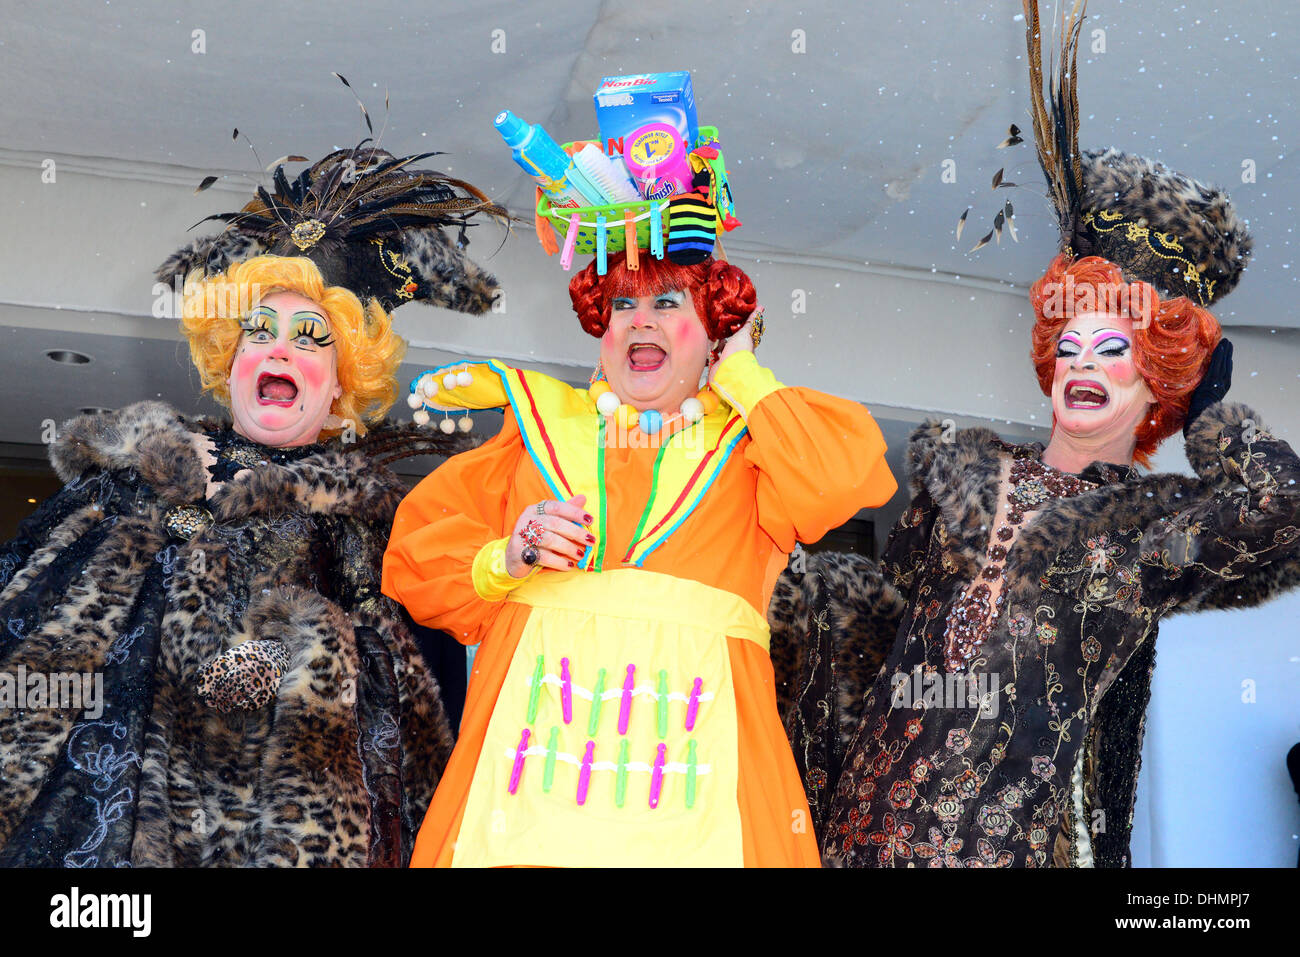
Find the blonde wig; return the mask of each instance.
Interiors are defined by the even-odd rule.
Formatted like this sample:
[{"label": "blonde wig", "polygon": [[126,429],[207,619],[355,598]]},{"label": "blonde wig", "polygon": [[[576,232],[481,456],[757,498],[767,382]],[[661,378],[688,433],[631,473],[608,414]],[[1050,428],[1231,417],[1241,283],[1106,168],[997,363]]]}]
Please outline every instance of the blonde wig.
[{"label": "blonde wig", "polygon": [[[240,320],[266,296],[279,291],[291,291],[317,303],[325,313],[336,350],[338,381],[343,393],[333,404],[330,413],[351,424],[357,435],[365,435],[365,423],[381,420],[398,395],[397,370],[405,352],[405,343],[393,330],[390,316],[375,299],[364,306],[351,291],[339,286],[327,286],[317,266],[309,258],[261,255],[230,266],[225,272],[204,280],[192,279],[185,284],[181,324],[205,392],[210,392],[219,403],[229,408],[228,375],[242,335]],[[338,435],[342,428],[323,428],[322,439]]]}]

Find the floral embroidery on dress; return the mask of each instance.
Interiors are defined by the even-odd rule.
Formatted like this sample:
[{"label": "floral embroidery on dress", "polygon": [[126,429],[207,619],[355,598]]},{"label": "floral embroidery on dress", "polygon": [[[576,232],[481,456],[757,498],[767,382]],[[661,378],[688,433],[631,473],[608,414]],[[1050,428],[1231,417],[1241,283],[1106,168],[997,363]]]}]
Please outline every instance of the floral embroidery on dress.
[{"label": "floral embroidery on dress", "polygon": [[[995,597],[988,582],[998,582],[1003,576],[1010,545],[1027,515],[1053,499],[1069,497],[1097,488],[1097,484],[1045,465],[1035,457],[1015,448],[1012,456],[1005,498],[1005,519],[990,538],[986,550],[986,563],[980,574],[980,580],[967,586],[950,611],[946,622],[944,662],[949,671],[960,671],[977,655],[1001,611],[1005,592],[1000,589]],[[956,569],[945,566],[945,570],[951,575]]]},{"label": "floral embroidery on dress", "polygon": [[[1074,477],[1040,464],[1041,446],[1006,447],[988,430],[967,430],[942,447],[932,433],[918,432],[911,455],[926,471],[914,478],[915,502],[894,530],[881,561],[907,599],[894,648],[863,703],[861,722],[848,747],[822,846],[827,863],[855,866],[1052,866],[1075,863],[1090,838],[1092,861],[1105,867],[1126,864],[1140,743],[1159,619],[1173,609],[1255,604],[1296,579],[1300,556],[1300,457],[1264,430],[1246,428],[1250,409],[1223,404],[1189,435],[1188,454],[1199,476],[1140,476],[1135,470],[1096,462]],[[991,715],[959,694],[938,701],[890,693],[915,678],[942,687],[956,676],[1001,678]]]}]

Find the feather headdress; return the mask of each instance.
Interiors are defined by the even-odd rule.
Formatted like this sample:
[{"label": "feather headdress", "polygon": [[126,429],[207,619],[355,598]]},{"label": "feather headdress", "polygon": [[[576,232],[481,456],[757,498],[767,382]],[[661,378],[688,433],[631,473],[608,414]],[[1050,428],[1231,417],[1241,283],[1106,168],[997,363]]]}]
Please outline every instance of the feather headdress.
[{"label": "feather headdress", "polygon": [[[469,313],[483,313],[490,308],[497,290],[496,280],[463,253],[474,216],[484,215],[508,224],[509,214],[470,183],[414,165],[436,152],[399,157],[374,145],[368,136],[354,148],[332,152],[290,180],[283,164],[306,159],[292,155],[275,164],[271,189],[258,185],[255,196],[241,210],[205,217],[228,224],[223,232],[192,241],[170,256],[156,271],[157,279],[170,284],[188,278],[196,269],[204,279],[222,272],[230,265],[261,254],[310,257],[329,284],[346,287],[364,301],[375,297],[387,311],[412,300]],[[454,244],[443,231],[449,227],[458,231]],[[206,190],[217,178],[209,176],[198,187]],[[369,115],[362,113],[372,132]]]},{"label": "feather headdress", "polygon": [[1080,152],[1078,144],[1077,52],[1087,0],[1075,0],[1056,25],[1046,84],[1044,79],[1041,27],[1037,0],[1023,0],[1030,74],[1031,114],[1038,159],[1047,180],[1049,196],[1057,212],[1062,247],[1075,256],[1098,255],[1118,265],[1130,279],[1148,282],[1168,295],[1185,296],[1205,307],[1235,288],[1251,252],[1252,242],[1244,222],[1237,216],[1225,191],[1192,179],[1152,160],[1112,149]]}]

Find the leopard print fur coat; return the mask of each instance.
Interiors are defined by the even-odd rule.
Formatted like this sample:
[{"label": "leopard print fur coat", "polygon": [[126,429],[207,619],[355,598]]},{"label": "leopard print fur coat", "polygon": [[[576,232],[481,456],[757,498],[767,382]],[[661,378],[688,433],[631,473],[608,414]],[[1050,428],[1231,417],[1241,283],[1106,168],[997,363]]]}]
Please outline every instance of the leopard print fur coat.
[{"label": "leopard print fur coat", "polygon": [[[454,738],[438,692],[398,608],[379,591],[379,572],[393,514],[406,488],[362,450],[335,440],[239,471],[205,500],[208,474],[193,445],[192,431],[220,432],[216,422],[188,422],[163,403],[145,402],[111,413],[76,418],[63,426],[50,454],[64,487],[23,523],[18,538],[0,549],[0,698],[6,686],[17,701],[0,702],[0,866],[403,866]],[[198,672],[214,658],[251,640],[280,642],[278,684],[260,709],[220,711],[198,696]],[[103,687],[94,709],[52,695],[72,675]]]}]

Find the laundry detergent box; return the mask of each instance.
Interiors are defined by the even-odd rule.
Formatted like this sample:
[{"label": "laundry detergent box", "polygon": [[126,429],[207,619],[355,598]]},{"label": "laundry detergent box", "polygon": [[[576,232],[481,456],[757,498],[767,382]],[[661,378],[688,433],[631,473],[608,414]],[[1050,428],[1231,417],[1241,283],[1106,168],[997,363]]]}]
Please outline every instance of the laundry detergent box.
[{"label": "laundry detergent box", "polygon": [[698,133],[696,110],[690,72],[677,72],[641,74],[602,78],[594,95],[601,147],[608,156],[622,156],[625,136],[648,124],[663,123],[674,127],[678,130],[687,151],[695,147]]}]

